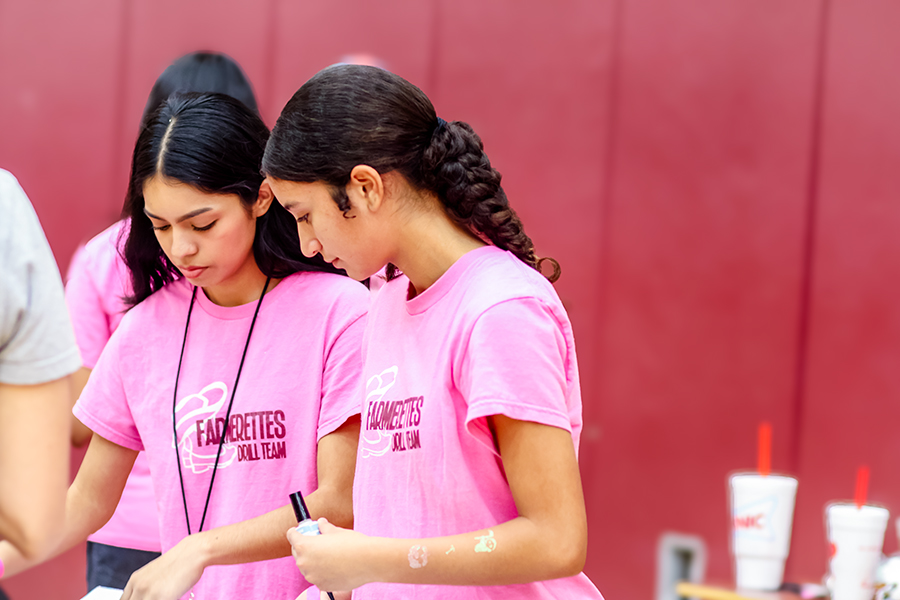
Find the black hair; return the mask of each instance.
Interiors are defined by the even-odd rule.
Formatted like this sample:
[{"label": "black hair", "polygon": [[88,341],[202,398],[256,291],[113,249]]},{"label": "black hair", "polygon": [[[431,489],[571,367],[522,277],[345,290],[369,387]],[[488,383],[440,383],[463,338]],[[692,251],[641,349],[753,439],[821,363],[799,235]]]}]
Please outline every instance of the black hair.
[{"label": "black hair", "polygon": [[[382,173],[397,171],[415,188],[435,194],[444,205],[450,218],[470,232],[517,256],[522,261],[540,271],[541,260],[535,257],[532,240],[525,234],[521,221],[509,205],[498,171],[492,167],[479,137],[467,123],[457,121],[448,123],[438,119],[432,104],[421,90],[404,79],[381,68],[358,65],[335,65],[321,71],[303,85],[288,102],[277,121],[268,142],[262,164],[263,172],[277,179],[299,182],[323,182],[330,186],[333,199],[345,213],[350,208],[346,190],[352,168],[364,163]],[[552,259],[547,259],[553,264],[552,282],[559,276],[559,265]],[[393,278],[394,266],[388,265],[388,279]]]},{"label": "black hair", "polygon": [[[144,184],[153,177],[158,176],[184,183],[204,192],[237,195],[247,210],[256,202],[263,179],[259,167],[269,131],[260,118],[242,103],[227,95],[189,93],[172,95],[146,119],[135,146],[124,212],[132,221],[122,254],[132,276],[133,293],[126,301],[133,306],[180,275],[178,270],[169,260],[158,243],[150,220],[144,212]],[[319,257],[310,260],[301,253],[295,220],[278,202],[272,202],[267,212],[257,218],[253,252],[258,267],[267,276],[281,278],[299,271],[322,271],[343,273]]]},{"label": "black hair", "polygon": [[148,116],[164,101],[172,94],[178,92],[205,92],[226,94],[240,101],[254,112],[258,113],[258,105],[250,82],[237,62],[225,54],[209,52],[195,52],[180,57],[165,69],[153,85],[144,110],[144,119]]}]

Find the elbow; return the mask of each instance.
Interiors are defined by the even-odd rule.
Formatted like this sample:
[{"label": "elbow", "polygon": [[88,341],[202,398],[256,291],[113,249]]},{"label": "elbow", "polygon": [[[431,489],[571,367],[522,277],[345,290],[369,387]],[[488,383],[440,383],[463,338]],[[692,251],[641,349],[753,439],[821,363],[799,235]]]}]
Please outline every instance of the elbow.
[{"label": "elbow", "polygon": [[559,554],[553,564],[553,574],[552,578],[562,578],[575,576],[582,572],[586,561],[586,549],[582,548],[569,548]]},{"label": "elbow", "polygon": [[322,493],[324,509],[319,516],[325,517],[330,523],[339,527],[347,529],[352,529],[354,524],[352,498],[352,489],[340,489],[329,486],[322,486],[316,493]]},{"label": "elbow", "polygon": [[27,561],[35,563],[43,561],[51,556],[59,541],[58,535],[60,528],[55,523],[50,526],[42,524],[21,524],[5,536],[7,541],[14,546]]},{"label": "elbow", "polygon": [[577,575],[583,571],[586,560],[587,548],[587,537],[582,531],[570,536],[559,535],[558,543],[553,545],[547,564],[549,575],[546,579],[553,579],[571,577]]}]

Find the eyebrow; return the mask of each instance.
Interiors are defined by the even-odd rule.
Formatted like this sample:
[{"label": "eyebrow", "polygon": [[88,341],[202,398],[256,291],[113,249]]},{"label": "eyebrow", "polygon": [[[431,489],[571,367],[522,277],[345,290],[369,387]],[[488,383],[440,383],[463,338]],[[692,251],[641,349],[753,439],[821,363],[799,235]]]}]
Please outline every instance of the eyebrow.
[{"label": "eyebrow", "polygon": [[296,206],[296,202],[288,202],[282,205],[285,210],[289,211]]},{"label": "eyebrow", "polygon": [[[213,210],[212,207],[208,207],[195,210],[188,213],[179,218],[176,222],[179,223],[207,212]],[[166,220],[151,213],[144,207],[144,212],[148,217],[159,220],[163,221]]]}]

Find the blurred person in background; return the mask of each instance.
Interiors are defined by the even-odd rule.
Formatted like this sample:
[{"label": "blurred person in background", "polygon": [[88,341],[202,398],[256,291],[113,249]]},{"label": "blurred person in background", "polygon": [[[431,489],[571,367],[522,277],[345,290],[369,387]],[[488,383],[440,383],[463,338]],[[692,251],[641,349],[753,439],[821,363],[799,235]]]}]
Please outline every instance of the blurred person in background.
[{"label": "blurred person in background", "polygon": [[[75,376],[75,401],[80,394],[103,349],[118,326],[127,308],[124,298],[132,294],[130,275],[121,255],[130,222],[126,217],[96,236],[75,252],[68,274],[66,288],[66,300],[83,362]],[[115,514],[105,526],[87,539],[87,578],[88,590],[101,586],[123,589],[133,572],[160,556],[160,541],[157,511],[147,460],[142,452],[136,460]],[[250,82],[237,62],[224,54],[207,52],[195,52],[179,58],[163,71],[152,87],[142,117],[142,122],[174,92],[216,92],[226,94],[240,101],[256,114],[259,110]],[[90,441],[92,432],[73,416],[72,421],[72,443],[79,448]]]},{"label": "blurred person in background", "polygon": [[[57,534],[63,522],[65,493],[69,478],[69,449],[68,445],[71,386],[70,375],[78,369],[81,363],[64,302],[62,284],[56,263],[33,208],[14,176],[0,169],[0,334],[0,489],[0,536],[30,560],[41,560],[52,552],[58,539]],[[5,568],[0,561],[0,576]]]}]

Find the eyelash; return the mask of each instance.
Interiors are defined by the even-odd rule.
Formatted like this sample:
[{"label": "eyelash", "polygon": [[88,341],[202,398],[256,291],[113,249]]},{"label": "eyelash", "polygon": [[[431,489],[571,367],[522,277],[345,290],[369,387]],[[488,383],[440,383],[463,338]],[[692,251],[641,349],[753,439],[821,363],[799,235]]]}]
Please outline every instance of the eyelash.
[{"label": "eyelash", "polygon": [[[212,228],[217,221],[214,221],[209,224],[205,226],[201,227],[193,226],[194,231],[206,231]],[[169,229],[170,225],[166,225],[162,226],[152,226],[153,231],[159,231],[161,232]]]},{"label": "eyelash", "polygon": [[297,222],[300,223],[308,222],[308,217],[309,215],[308,214],[297,218]]}]

